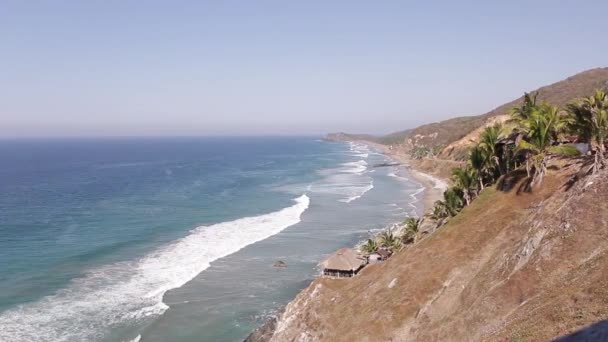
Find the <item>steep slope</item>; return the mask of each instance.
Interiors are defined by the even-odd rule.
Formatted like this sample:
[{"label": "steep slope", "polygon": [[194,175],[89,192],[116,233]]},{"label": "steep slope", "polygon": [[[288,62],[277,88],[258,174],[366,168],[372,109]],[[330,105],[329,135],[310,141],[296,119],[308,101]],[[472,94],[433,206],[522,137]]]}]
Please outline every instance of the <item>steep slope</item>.
[{"label": "steep slope", "polygon": [[[511,109],[522,102],[523,96],[502,105],[482,115],[461,117],[424,125],[397,135],[402,138],[402,142],[407,146],[424,145],[428,147],[439,146],[445,147],[440,156],[443,158],[458,159],[465,155],[461,151],[470,145],[471,134],[481,127],[489,125],[496,121],[495,117],[507,115]],[[582,72],[559,82],[533,90],[539,92],[539,100],[548,102],[556,106],[561,107],[577,98],[593,94],[594,90],[600,88],[608,88],[608,68],[597,68]],[[391,143],[395,143],[393,138]]]},{"label": "steep slope", "polygon": [[527,341],[546,340],[575,330],[608,317],[608,177],[606,173],[579,181],[572,186],[568,182],[580,166],[576,163],[555,159],[542,188],[532,193],[519,192],[524,174],[516,173],[503,181],[500,189],[490,188],[447,225],[407,250],[401,251],[385,263],[369,266],[357,277],[345,280],[317,279],[290,304],[278,321],[272,341]]}]

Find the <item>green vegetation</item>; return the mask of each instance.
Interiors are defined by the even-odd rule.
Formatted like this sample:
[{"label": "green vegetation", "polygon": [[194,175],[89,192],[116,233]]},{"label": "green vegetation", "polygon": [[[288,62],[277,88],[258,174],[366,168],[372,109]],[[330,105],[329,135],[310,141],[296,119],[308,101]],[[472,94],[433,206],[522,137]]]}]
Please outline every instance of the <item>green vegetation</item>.
[{"label": "green vegetation", "polygon": [[[541,183],[547,170],[547,158],[549,152],[557,153],[559,150],[551,148],[553,143],[557,141],[559,134],[565,131],[566,123],[566,116],[559,114],[557,107],[545,104],[531,108],[528,116],[518,121],[519,126],[526,138],[521,140],[517,146],[517,151],[527,151],[527,161],[531,162],[534,169],[534,173],[531,179],[531,186]],[[529,163],[527,163],[528,167],[528,175],[530,175]]]},{"label": "green vegetation", "polygon": [[421,223],[421,219],[413,217],[408,217],[404,222],[404,230],[401,236],[402,243],[406,244],[410,244],[415,242],[418,234]]},{"label": "green vegetation", "polygon": [[[608,166],[606,158],[606,145],[608,141],[608,93],[597,89],[594,95],[576,100],[566,105],[564,111],[546,102],[538,101],[539,93],[525,93],[520,105],[510,109],[511,119],[505,124],[496,124],[485,128],[480,135],[479,142],[468,150],[466,166],[452,169],[452,185],[443,194],[443,198],[435,202],[430,218],[436,221],[439,227],[455,216],[464,208],[480,197],[482,202],[488,186],[494,184],[502,177],[514,170],[525,168],[528,177],[525,189],[527,191],[541,185],[547,171],[548,160],[554,156],[576,157],[581,155],[579,151],[571,142],[587,143],[589,151],[589,169],[585,172],[594,174]],[[395,235],[391,230],[385,231],[374,239],[370,239],[361,248],[363,252],[368,254],[376,252],[380,248],[395,251],[406,245],[416,242],[422,219],[411,217],[405,220],[399,235]],[[418,159],[436,156],[441,150],[443,145],[417,144],[410,150],[411,158]],[[430,127],[436,128],[438,124],[431,124],[426,131],[421,128],[414,131],[424,138],[431,135]],[[411,132],[399,132],[399,137]],[[457,122],[471,122],[466,119]]]},{"label": "green vegetation", "polygon": [[454,168],[452,171],[452,179],[455,187],[461,191],[463,195],[462,196],[464,200],[466,205],[469,205],[474,196],[476,196],[478,183],[477,182],[478,178],[477,171],[468,167],[462,168]]},{"label": "green vegetation", "polygon": [[606,155],[606,143],[608,139],[608,94],[598,89],[593,96],[587,97],[567,105],[565,111],[561,111],[556,107],[545,102],[537,103],[538,93],[524,94],[521,106],[511,109],[511,119],[508,126],[497,124],[485,128],[481,134],[479,143],[472,147],[469,152],[467,166],[452,169],[452,186],[444,192],[443,199],[435,203],[431,216],[440,225],[446,222],[449,218],[457,215],[463,207],[468,206],[480,193],[486,185],[495,183],[500,177],[525,164],[529,183],[528,190],[540,185],[547,172],[547,164],[550,156],[562,156],[573,157],[581,154],[576,147],[568,142],[577,141],[587,143],[594,160],[588,172],[596,173],[607,166]]},{"label": "green vegetation", "polygon": [[594,174],[606,166],[606,160],[605,156],[606,150],[606,140],[608,137],[608,93],[597,89],[594,95],[583,99],[567,106],[568,116],[568,125],[570,133],[578,135],[580,140],[587,143],[594,156],[594,162],[592,168]]},{"label": "green vegetation", "polygon": [[477,179],[479,186],[479,191],[484,190],[484,178],[486,175],[486,165],[487,161],[486,152],[481,146],[475,144],[469,153],[469,161],[472,168],[476,173]]},{"label": "green vegetation", "polygon": [[416,241],[419,230],[422,220],[416,217],[407,217],[404,221],[399,230],[395,233],[393,229],[389,229],[369,239],[362,245],[359,248],[363,254],[368,255],[378,252],[380,250],[386,250],[392,252],[402,249],[405,245],[412,244]]},{"label": "green vegetation", "polygon": [[376,241],[372,239],[368,239],[368,241],[364,244],[361,247],[361,251],[366,254],[371,254],[375,253],[378,249],[379,247]]},{"label": "green vegetation", "polygon": [[503,128],[501,124],[495,124],[494,126],[486,127],[482,133],[480,137],[480,141],[479,145],[485,153],[487,166],[494,172],[492,173],[497,173],[500,175],[504,174],[504,170],[501,155],[498,144],[502,140],[504,136],[503,132]]},{"label": "green vegetation", "polygon": [[397,250],[398,250],[402,247],[400,239],[394,234],[393,233],[391,229],[388,229],[380,234],[379,238],[380,244],[380,246],[392,251]]},{"label": "green vegetation", "polygon": [[439,220],[455,216],[464,206],[462,193],[459,189],[455,187],[451,187],[446,190],[443,194],[443,200],[436,201],[432,215],[432,219]]}]

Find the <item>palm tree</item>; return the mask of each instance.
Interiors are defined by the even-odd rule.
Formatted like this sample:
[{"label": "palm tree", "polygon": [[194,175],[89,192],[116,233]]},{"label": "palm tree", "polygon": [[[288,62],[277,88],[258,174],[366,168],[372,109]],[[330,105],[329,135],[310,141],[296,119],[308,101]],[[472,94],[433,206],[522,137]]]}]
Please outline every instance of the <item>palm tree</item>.
[{"label": "palm tree", "polygon": [[417,233],[421,223],[421,219],[416,217],[409,217],[404,220],[405,228],[407,230],[413,231]]},{"label": "palm tree", "polygon": [[463,203],[458,189],[451,187],[445,191],[443,195],[444,199],[435,202],[434,210],[431,216],[436,220],[455,216],[459,212],[462,207]]},{"label": "palm tree", "polygon": [[565,127],[567,121],[565,117],[560,115],[556,107],[547,104],[543,104],[533,109],[527,119],[520,121],[521,127],[526,134],[526,139],[519,142],[518,150],[525,150],[530,154],[529,158],[534,166],[534,174],[532,177],[531,186],[542,183],[543,178],[547,170],[546,164],[548,152],[552,152],[560,154],[567,150],[569,154],[571,151],[563,147],[551,146],[554,139]]},{"label": "palm tree", "polygon": [[608,94],[600,90],[596,90],[595,94],[580,101],[567,106],[567,110],[569,115],[569,130],[573,133],[577,134],[581,140],[589,143],[589,150],[594,152],[595,158],[592,169],[594,174],[600,169],[606,167],[605,152],[605,145],[608,138]]},{"label": "palm tree", "polygon": [[503,137],[503,129],[502,124],[496,123],[495,125],[491,126],[485,128],[480,137],[480,141],[479,145],[485,152],[489,162],[490,158],[494,161],[496,170],[498,171],[501,176],[504,173],[501,164],[501,158],[500,151],[497,147],[498,144]]},{"label": "palm tree", "polygon": [[409,217],[403,222],[405,223],[405,227],[404,231],[402,235],[402,241],[407,244],[415,242],[417,234],[419,230],[421,222],[420,218],[413,217]]},{"label": "palm tree", "polygon": [[400,248],[401,247],[399,239],[394,235],[391,229],[388,229],[380,234],[380,245],[391,250],[396,250]]},{"label": "palm tree", "polygon": [[511,115],[514,121],[518,121],[527,120],[530,116],[533,110],[537,108],[537,98],[540,92],[533,93],[529,93],[525,92],[523,102],[520,107],[514,107],[511,111]]},{"label": "palm tree", "polygon": [[479,185],[479,190],[483,190],[484,188],[483,176],[486,164],[487,164],[487,157],[483,148],[478,144],[470,150],[469,157],[469,162],[472,168],[476,171],[478,179]]},{"label": "palm tree", "polygon": [[463,194],[463,198],[468,206],[473,198],[476,194],[476,185],[478,177],[477,172],[467,166],[465,169],[459,167],[452,169],[452,179],[456,187],[461,190]]},{"label": "palm tree", "polygon": [[437,221],[441,220],[441,219],[449,217],[449,213],[446,206],[444,201],[439,200],[434,203],[434,205],[433,210],[431,214],[431,218]]},{"label": "palm tree", "polygon": [[[531,120],[532,113],[538,111],[539,105],[537,105],[537,99],[539,92],[533,93],[532,94],[525,92],[523,101],[521,107],[515,107],[511,109],[511,114],[512,120],[516,122],[521,126],[525,125],[526,121]],[[530,177],[530,169],[531,171],[530,162],[530,152],[526,150],[525,153],[526,166],[527,176]]]},{"label": "palm tree", "polygon": [[368,241],[364,244],[361,247],[361,251],[366,254],[371,254],[375,253],[378,249],[379,246],[378,245],[376,241],[372,239],[368,239]]}]

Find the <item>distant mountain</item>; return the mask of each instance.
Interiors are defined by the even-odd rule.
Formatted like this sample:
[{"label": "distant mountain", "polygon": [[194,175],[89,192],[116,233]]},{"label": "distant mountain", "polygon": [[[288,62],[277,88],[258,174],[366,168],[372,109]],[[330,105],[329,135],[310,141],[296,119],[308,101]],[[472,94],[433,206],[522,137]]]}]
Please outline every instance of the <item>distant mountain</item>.
[{"label": "distant mountain", "polygon": [[404,141],[404,140],[408,135],[411,131],[411,130],[402,131],[393,133],[383,136],[377,136],[366,134],[353,134],[341,132],[335,133],[330,133],[326,135],[325,139],[331,141],[347,141],[362,140],[374,142],[386,145],[398,144]]}]

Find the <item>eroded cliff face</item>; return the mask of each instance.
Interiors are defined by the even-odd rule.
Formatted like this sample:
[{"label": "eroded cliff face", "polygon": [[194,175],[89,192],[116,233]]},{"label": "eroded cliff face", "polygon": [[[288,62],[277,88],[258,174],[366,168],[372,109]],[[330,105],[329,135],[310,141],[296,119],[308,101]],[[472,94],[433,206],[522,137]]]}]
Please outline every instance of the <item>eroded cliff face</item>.
[{"label": "eroded cliff face", "polygon": [[347,280],[317,279],[290,304],[278,321],[270,341],[546,341],[608,318],[608,178],[606,174],[584,178],[571,185],[567,183],[581,166],[558,160],[553,163],[560,171],[551,171],[541,187],[530,194],[520,191],[524,175],[516,174],[504,182],[501,189],[487,189],[468,207],[448,224],[410,248],[400,252],[384,263],[366,267],[359,276]]}]

